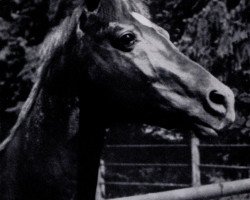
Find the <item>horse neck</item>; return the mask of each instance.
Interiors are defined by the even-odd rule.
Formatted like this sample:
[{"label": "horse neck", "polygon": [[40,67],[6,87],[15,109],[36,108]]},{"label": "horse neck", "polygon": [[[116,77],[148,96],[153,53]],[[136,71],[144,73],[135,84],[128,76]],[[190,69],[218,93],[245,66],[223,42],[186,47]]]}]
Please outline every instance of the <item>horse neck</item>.
[{"label": "horse neck", "polygon": [[77,97],[67,97],[55,95],[51,95],[46,89],[42,89],[39,94],[33,106],[32,110],[23,123],[21,127],[24,131],[26,135],[25,138],[32,143],[36,141],[39,143],[45,142],[47,146],[49,144],[57,146],[60,142],[64,142],[68,141],[77,134],[78,130],[78,123],[79,113],[78,102]]},{"label": "horse neck", "polygon": [[103,105],[102,98],[98,95],[96,95],[96,89],[88,82],[87,78],[83,76],[81,82],[73,80],[78,76],[67,69],[77,67],[69,62],[61,63],[60,69],[65,68],[65,73],[53,75],[55,72],[48,71],[48,74],[53,76],[46,79],[45,80],[42,87],[35,101],[31,111],[26,118],[21,127],[23,129],[25,129],[26,137],[32,143],[40,140],[44,141],[49,140],[55,148],[60,142],[64,143],[79,136],[79,125],[81,125],[81,137],[85,137],[89,133],[100,135],[103,135],[107,124],[107,115],[105,119],[107,111]]}]

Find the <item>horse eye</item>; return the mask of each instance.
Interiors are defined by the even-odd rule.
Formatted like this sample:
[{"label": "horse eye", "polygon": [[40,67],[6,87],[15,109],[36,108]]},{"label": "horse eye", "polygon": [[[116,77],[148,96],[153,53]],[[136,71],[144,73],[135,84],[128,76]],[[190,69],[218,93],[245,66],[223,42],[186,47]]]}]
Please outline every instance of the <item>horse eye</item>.
[{"label": "horse eye", "polygon": [[135,34],[131,33],[126,33],[122,35],[119,39],[119,43],[122,45],[124,45],[124,47],[130,47],[135,44],[136,40],[136,38]]},{"label": "horse eye", "polygon": [[120,50],[127,52],[132,51],[135,43],[136,43],[137,39],[136,41],[136,35],[132,32],[125,32],[125,33],[118,35],[117,34],[114,38],[111,34],[112,39],[111,37],[111,43],[113,46],[114,47]]}]

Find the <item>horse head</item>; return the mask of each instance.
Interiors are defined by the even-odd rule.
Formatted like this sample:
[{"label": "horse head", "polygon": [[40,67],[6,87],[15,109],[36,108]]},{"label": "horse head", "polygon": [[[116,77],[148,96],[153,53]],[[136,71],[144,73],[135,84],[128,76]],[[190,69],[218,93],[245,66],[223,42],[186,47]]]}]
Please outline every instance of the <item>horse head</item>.
[{"label": "horse head", "polygon": [[170,40],[168,32],[152,22],[147,17],[147,12],[137,3],[131,1],[121,0],[99,0],[95,1],[85,1],[85,10],[81,15],[77,29],[77,36],[85,51],[79,55],[84,59],[89,82],[94,83],[95,93],[106,93],[100,97],[102,106],[106,107],[111,114],[113,109],[116,117],[120,115],[140,120],[165,127],[173,122],[180,122],[181,118],[185,125],[186,124],[204,135],[214,135],[229,124],[234,121],[235,117],[233,92],[226,86],[198,64],[188,58],[180,52]]}]

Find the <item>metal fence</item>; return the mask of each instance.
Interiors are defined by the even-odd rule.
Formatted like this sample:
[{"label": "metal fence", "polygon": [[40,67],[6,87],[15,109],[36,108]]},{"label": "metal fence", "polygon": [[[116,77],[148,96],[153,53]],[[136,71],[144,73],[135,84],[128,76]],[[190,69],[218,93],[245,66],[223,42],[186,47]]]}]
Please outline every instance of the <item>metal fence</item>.
[{"label": "metal fence", "polygon": [[[244,193],[250,192],[250,179],[240,181],[236,181],[225,183],[213,184],[206,186],[201,186],[201,171],[205,169],[219,169],[242,170],[247,172],[249,178],[250,166],[227,165],[207,164],[201,163],[200,158],[200,149],[217,148],[249,148],[250,150],[250,145],[242,144],[200,144],[199,139],[194,136],[191,137],[190,145],[186,144],[172,145],[153,145],[149,144],[129,145],[107,145],[106,148],[111,149],[119,149],[124,148],[134,150],[132,149],[161,148],[188,148],[191,153],[191,159],[190,164],[182,163],[138,163],[106,162],[102,160],[101,163],[99,173],[99,179],[97,189],[97,200],[102,200],[106,198],[106,186],[110,185],[119,186],[140,186],[157,187],[180,188],[185,188],[166,192],[162,192],[148,195],[141,195],[133,197],[118,198],[118,199],[131,200],[139,200],[154,199],[158,200],[163,199],[167,200],[170,199],[172,200],[177,199],[206,199],[215,197],[226,196],[234,194]],[[159,183],[137,182],[127,182],[109,181],[105,181],[105,177],[106,167],[120,167],[124,168],[131,167],[160,167],[183,168],[191,168],[192,179],[190,184],[174,183]],[[189,187],[195,187],[193,188],[187,188]]]}]

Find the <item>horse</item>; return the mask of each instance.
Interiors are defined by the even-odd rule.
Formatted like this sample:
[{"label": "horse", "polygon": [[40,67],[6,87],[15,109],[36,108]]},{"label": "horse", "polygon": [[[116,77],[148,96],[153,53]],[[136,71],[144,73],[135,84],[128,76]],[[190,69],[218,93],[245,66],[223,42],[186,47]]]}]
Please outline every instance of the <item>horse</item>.
[{"label": "horse", "polygon": [[70,200],[83,199],[90,200],[95,199],[95,193],[100,155],[104,138],[105,129],[113,123],[120,122],[141,122],[164,127],[172,126],[177,127],[181,125],[202,135],[216,135],[235,120],[234,99],[233,92],[226,86],[198,64],[188,58],[179,51],[170,40],[168,32],[150,21],[150,16],[146,6],[142,1],[124,0],[86,0],[75,9],[71,16],[65,18],[46,38],[41,49],[42,60],[38,72],[38,77],[21,111],[17,121],[9,135],[0,146],[1,153],[0,172],[0,191],[2,200]]}]

